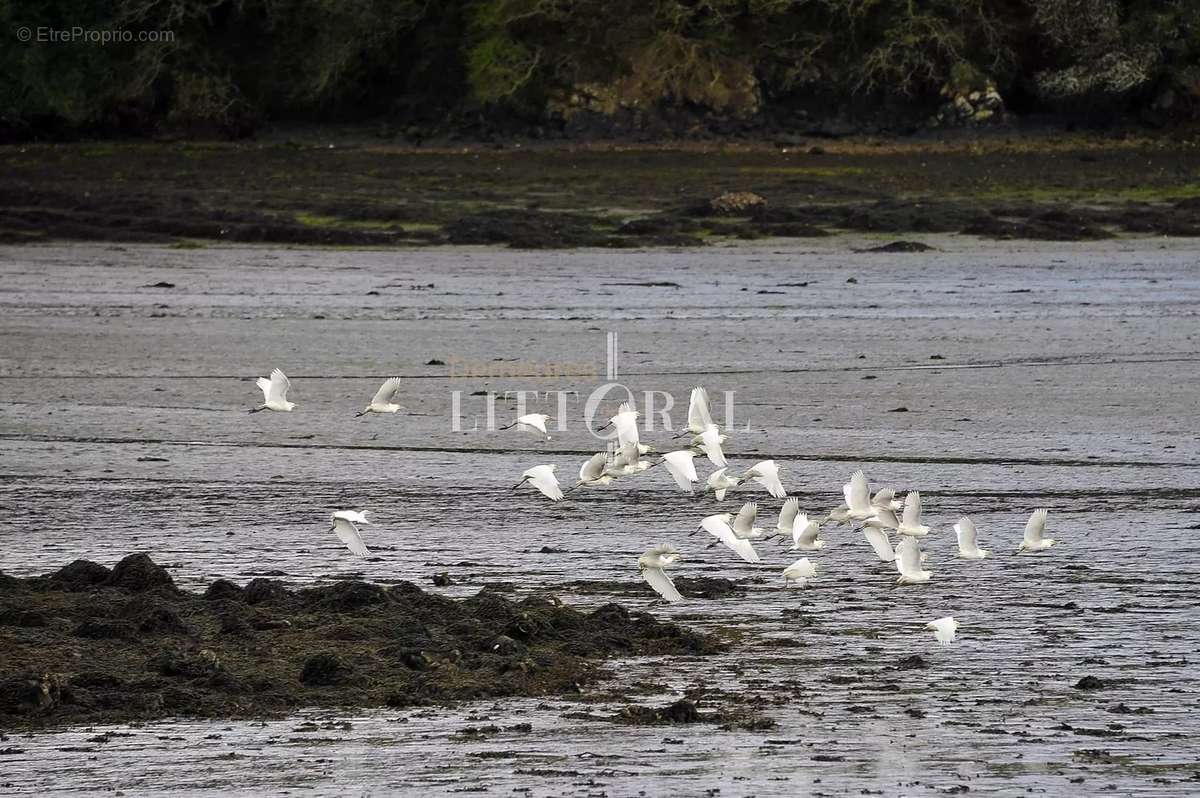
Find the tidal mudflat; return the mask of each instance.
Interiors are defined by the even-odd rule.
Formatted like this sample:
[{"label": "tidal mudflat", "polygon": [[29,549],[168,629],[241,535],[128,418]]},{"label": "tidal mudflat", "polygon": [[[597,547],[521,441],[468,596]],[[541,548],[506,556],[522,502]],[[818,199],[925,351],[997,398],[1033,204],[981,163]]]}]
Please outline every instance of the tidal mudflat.
[{"label": "tidal mudflat", "polygon": [[[1194,795],[1200,776],[1197,604],[1200,380],[1200,276],[1193,242],[1154,238],[1036,244],[921,235],[930,252],[862,252],[888,240],[833,237],[677,249],[540,252],[464,248],[357,250],[83,244],[0,248],[0,386],[0,572],[24,579],[83,557],[110,566],[132,551],[146,551],[185,591],[264,578],[320,590],[350,578],[467,599],[485,589],[513,602],[551,595],[585,614],[613,602],[721,639],[727,648],[700,656],[666,652],[604,659],[605,675],[578,692],[402,707],[319,707],[249,720],[175,718],[147,723],[7,728],[0,743],[3,791],[148,794],[301,790],[318,795],[375,792],[724,795],[1009,793]],[[761,491],[737,490],[727,502],[679,493],[666,473],[575,494],[559,505],[510,489],[524,467],[553,461],[566,479],[602,444],[584,425],[585,397],[612,381],[673,396],[672,423],[679,426],[691,385],[732,393],[731,461],[777,460],[787,489],[812,513],[837,505],[843,480],[861,466],[876,484],[923,492],[932,582],[898,588],[892,566],[874,562],[859,532],[831,527],[810,588],[784,591],[779,572],[794,556],[764,545],[764,566],[749,566],[689,535],[700,517],[757,497],[770,524],[778,504]],[[551,438],[485,430],[487,390],[576,390]],[[637,554],[663,539],[686,552],[677,577],[730,579],[733,587],[663,607],[636,575]],[[355,559],[327,531],[328,512],[341,506],[375,510],[371,559]],[[244,413],[260,399],[252,380],[278,365],[292,377],[295,413]],[[1048,506],[1057,547],[1043,555],[1012,557],[1029,509]],[[385,376],[404,377],[406,413],[354,418]],[[976,521],[988,560],[958,561],[951,526],[965,512]],[[922,624],[951,613],[963,624],[956,644],[939,648]],[[65,632],[63,672],[82,671],[94,641]],[[594,364],[592,376],[546,377],[548,364]],[[5,653],[13,641],[44,628],[0,625]],[[755,723],[713,723],[704,714],[740,710]],[[664,709],[686,697],[698,715],[637,710]],[[498,423],[510,421],[516,402],[499,400]],[[666,449],[671,433],[653,430],[642,437]],[[618,333],[616,363],[605,357],[609,332]]]}]

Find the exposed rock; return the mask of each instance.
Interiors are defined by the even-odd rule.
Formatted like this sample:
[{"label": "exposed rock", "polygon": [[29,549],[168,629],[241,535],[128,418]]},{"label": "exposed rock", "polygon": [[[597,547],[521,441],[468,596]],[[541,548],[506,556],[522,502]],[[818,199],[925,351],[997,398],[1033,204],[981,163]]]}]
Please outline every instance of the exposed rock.
[{"label": "exposed rock", "polygon": [[305,660],[300,677],[300,681],[307,685],[326,686],[337,684],[350,672],[350,667],[336,654],[327,652],[310,656]]},{"label": "exposed rock", "polygon": [[71,590],[84,589],[90,586],[102,584],[108,581],[111,573],[109,569],[92,561],[82,559],[78,559],[63,567],[48,577],[52,581],[62,583],[66,588]]},{"label": "exposed rock", "polygon": [[723,215],[746,215],[751,211],[765,206],[767,202],[765,198],[752,192],[743,191],[739,192],[726,192],[710,200],[709,205],[713,213]]},{"label": "exposed rock", "polygon": [[144,553],[136,553],[123,558],[113,569],[108,578],[108,584],[130,591],[139,592],[158,587],[174,588],[173,580],[166,570],[156,564]]}]

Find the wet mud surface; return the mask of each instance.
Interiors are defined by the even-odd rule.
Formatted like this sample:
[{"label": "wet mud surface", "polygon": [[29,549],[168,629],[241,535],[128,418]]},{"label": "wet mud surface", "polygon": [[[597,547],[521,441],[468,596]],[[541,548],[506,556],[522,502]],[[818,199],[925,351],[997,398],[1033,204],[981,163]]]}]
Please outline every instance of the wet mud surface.
[{"label": "wet mud surface", "polygon": [[[760,147],[744,151],[614,151],[469,147],[448,151],[409,151],[362,145],[105,143],[0,147],[0,242],[23,242],[67,239],[200,246],[217,241],[356,246],[504,245],[516,248],[691,246],[717,241],[769,238],[819,238],[841,230],[868,233],[966,233],[987,238],[1085,242],[1123,235],[1200,236],[1200,157],[1195,148],[1172,142],[1039,138],[957,144],[872,142],[816,147]],[[709,202],[723,192],[759,193],[767,205],[715,214]]]},{"label": "wet mud surface", "polygon": [[[483,249],[360,251],[243,247],[49,246],[0,248],[5,290],[0,295],[0,571],[15,579],[42,577],[79,558],[111,567],[131,552],[146,551],[179,589],[162,600],[191,632],[162,632],[136,659],[150,684],[190,684],[193,679],[146,668],[161,648],[189,653],[189,633],[220,641],[211,607],[224,602],[251,627],[250,641],[284,640],[297,631],[252,628],[257,617],[321,618],[308,632],[356,629],[376,605],[339,613],[305,607],[305,596],[328,596],[364,581],[390,597],[405,581],[465,608],[483,591],[514,609],[552,594],[583,617],[613,603],[718,639],[727,647],[710,655],[614,649],[593,660],[583,689],[360,710],[323,702],[330,688],[302,683],[305,658],[375,643],[301,636],[281,665],[298,700],[252,720],[231,711],[146,722],[7,728],[0,743],[4,793],[260,794],[264,792],[584,795],[1011,794],[1195,795],[1200,776],[1197,646],[1200,371],[1200,277],[1193,243],[1167,239],[1025,244],[905,233],[930,251],[862,252],[902,237],[828,237],[668,251],[529,253]],[[484,430],[486,390],[593,389],[605,382],[605,332],[619,331],[618,381],[636,391],[665,390],[683,404],[692,385],[735,392],[728,455],[737,468],[773,456],[787,488],[810,514],[834,507],[847,474],[861,466],[875,484],[923,491],[931,582],[908,587],[848,528],[828,528],[810,587],[785,590],[780,571],[797,557],[778,544],[759,544],[763,565],[747,565],[691,533],[700,517],[759,500],[762,526],[773,525],[780,502],[749,486],[720,501],[681,493],[660,469],[553,504],[511,487],[529,465],[556,462],[565,482],[601,443],[583,426],[583,401],[568,399],[568,424],[551,437]],[[62,615],[5,596],[5,639],[51,631],[80,655],[54,672],[100,671],[86,652],[115,640],[77,637],[86,592],[50,591]],[[664,607],[637,577],[637,555],[664,539],[684,552],[675,575],[686,601]],[[140,615],[148,592],[99,585],[96,621],[174,626],[170,614]],[[368,559],[356,559],[327,532],[328,512],[345,506],[376,511]],[[279,365],[291,375],[296,412],[245,414],[257,398],[252,379]],[[353,417],[385,376],[403,377],[405,411],[393,417]],[[1045,554],[1013,556],[1026,516],[1045,505],[1057,546]],[[951,525],[964,513],[976,522],[988,560],[958,560]],[[289,584],[295,608],[238,600],[255,579]],[[955,645],[939,647],[923,624],[949,614],[962,623]],[[593,364],[593,377],[545,378],[545,364]],[[201,597],[220,578],[239,586],[215,603]],[[664,449],[673,444],[658,419],[642,438]],[[499,424],[515,414],[516,401],[496,400]],[[462,391],[460,429],[451,422],[454,390]],[[256,669],[224,655],[239,679]],[[339,673],[315,662],[310,679]],[[16,672],[6,645],[0,671]],[[197,665],[163,659],[172,672]]]}]

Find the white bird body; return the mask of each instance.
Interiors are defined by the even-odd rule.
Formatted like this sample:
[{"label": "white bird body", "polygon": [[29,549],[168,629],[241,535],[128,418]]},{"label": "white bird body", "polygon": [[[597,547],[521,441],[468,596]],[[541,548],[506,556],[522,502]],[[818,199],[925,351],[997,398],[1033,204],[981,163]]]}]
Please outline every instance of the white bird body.
[{"label": "white bird body", "polygon": [[377,391],[371,401],[364,410],[356,415],[360,416],[370,413],[393,414],[399,411],[402,407],[395,400],[400,387],[401,381],[399,377],[393,377],[386,380]]},{"label": "white bird body", "polygon": [[847,518],[851,520],[864,521],[875,516],[877,509],[871,506],[869,484],[862,469],[853,473],[849,482],[843,486],[843,492],[847,509]]},{"label": "white bird body", "polygon": [[620,450],[608,465],[605,473],[612,477],[621,477],[639,474],[652,466],[650,462],[640,458],[641,451],[637,443],[632,440],[622,446]]},{"label": "white bird body", "polygon": [[291,412],[296,404],[287,400],[286,396],[290,386],[290,381],[280,369],[276,368],[272,372],[269,379],[260,377],[256,380],[256,384],[264,393],[264,403],[249,412],[256,412],[267,410],[282,412]]},{"label": "white bird body", "polygon": [[579,473],[579,480],[575,486],[601,486],[609,484],[614,481],[614,477],[607,472],[609,461],[607,452],[597,452],[581,466]]},{"label": "white bird body", "polygon": [[711,535],[736,553],[746,562],[758,564],[762,561],[749,540],[737,537],[731,526],[733,515],[729,513],[709,515],[701,521],[699,527]]},{"label": "white bird body", "polygon": [[801,558],[783,570],[783,574],[785,581],[785,588],[789,586],[793,583],[797,583],[801,588],[806,587],[809,579],[815,577],[818,568],[807,558]]},{"label": "white bird body", "polygon": [[523,472],[521,481],[513,489],[519,488],[523,484],[527,482],[544,495],[554,501],[561,501],[564,495],[555,475],[556,465],[548,464],[535,466]]},{"label": "white bird body", "polygon": [[806,513],[797,513],[794,519],[791,532],[793,541],[792,551],[817,551],[825,548],[825,541],[820,538],[821,525],[815,520],[810,520]]},{"label": "white bird body", "polygon": [[519,429],[536,432],[546,436],[546,440],[550,440],[550,436],[547,431],[546,424],[550,417],[546,414],[534,413],[520,416],[516,420],[516,424]]},{"label": "white bird body", "polygon": [[366,519],[366,512],[344,510],[331,513],[331,529],[348,549],[357,556],[366,557],[370,554],[362,538],[358,525],[368,525],[372,523]]},{"label": "white bird body", "polygon": [[959,627],[959,623],[951,616],[947,616],[930,622],[925,625],[925,628],[933,630],[938,643],[945,645],[953,642],[956,636],[956,632]]},{"label": "white bird body", "polygon": [[699,481],[694,461],[696,452],[689,449],[669,452],[662,456],[662,462],[678,486],[683,490],[689,493],[693,493],[693,484]]},{"label": "white bird body", "polygon": [[708,476],[706,483],[707,488],[713,490],[718,501],[723,501],[727,490],[740,484],[742,480],[740,478],[728,475],[726,468],[720,468]]},{"label": "white bird body", "polygon": [[868,519],[863,525],[862,529],[868,542],[881,562],[893,562],[896,558],[896,553],[890,542],[887,530],[878,519]]},{"label": "white bird body", "polygon": [[1043,551],[1058,543],[1056,539],[1043,537],[1048,514],[1048,510],[1043,507],[1034,511],[1027,522],[1024,532],[1023,540],[1018,549],[1018,554],[1022,551]]},{"label": "white bird body", "polygon": [[673,565],[679,560],[680,555],[670,543],[663,543],[646,551],[638,560],[639,571],[646,582],[665,600],[672,603],[683,601],[682,596],[675,587],[674,583],[664,569],[669,566]]},{"label": "white bird body", "polygon": [[890,488],[883,488],[876,492],[871,501],[871,505],[877,508],[888,509],[894,512],[902,509],[902,503],[894,498],[894,490]]},{"label": "white bird body", "polygon": [[899,534],[920,537],[928,535],[930,528],[921,524],[921,501],[919,491],[911,491],[905,496],[903,512],[898,529]]},{"label": "white bird body", "polygon": [[725,439],[715,424],[709,424],[694,440],[695,446],[701,453],[705,454],[712,464],[718,468],[725,468],[727,464],[721,445]]},{"label": "white bird body", "polygon": [[737,537],[744,540],[762,540],[765,535],[764,529],[754,526],[757,519],[758,505],[754,502],[747,502],[742,507],[730,526]]},{"label": "white bird body", "polygon": [[850,519],[849,514],[849,507],[845,503],[829,511],[825,521],[831,521],[838,524],[845,523],[849,523]]},{"label": "white bird body", "polygon": [[924,570],[922,566],[923,559],[920,544],[916,537],[904,536],[897,545],[895,552],[897,569],[900,575],[897,580],[897,584],[918,584],[928,582],[932,576],[932,572]]},{"label": "white bird body", "polygon": [[757,463],[743,474],[743,480],[750,479],[764,487],[773,498],[787,498],[787,493],[781,483],[779,476],[779,468],[773,459]]},{"label": "white bird body", "polygon": [[959,558],[975,560],[986,558],[990,551],[980,549],[977,542],[977,528],[970,518],[963,516],[954,526],[957,538]]}]

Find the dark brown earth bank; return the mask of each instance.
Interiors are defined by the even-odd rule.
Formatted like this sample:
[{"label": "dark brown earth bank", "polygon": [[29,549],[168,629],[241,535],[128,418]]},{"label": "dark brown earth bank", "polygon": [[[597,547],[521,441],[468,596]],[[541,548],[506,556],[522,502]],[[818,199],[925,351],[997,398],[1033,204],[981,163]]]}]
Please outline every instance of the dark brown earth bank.
[{"label": "dark brown earth bank", "polygon": [[0,577],[0,728],[149,720],[175,716],[248,717],[282,713],[301,706],[398,707],[494,697],[574,694],[604,674],[603,659],[618,656],[657,655],[703,656],[721,651],[723,645],[712,637],[609,603],[585,614],[546,596],[512,601],[486,589],[466,600],[450,600],[402,581],[387,587],[356,580],[297,590],[271,579],[257,578],[243,586],[217,579],[201,594],[178,590],[167,572],[144,554],[131,554],[111,568],[80,559],[46,576],[26,578]]},{"label": "dark brown earth bank", "polygon": [[505,245],[520,248],[693,246],[738,239],[819,237],[841,232],[893,235],[960,233],[995,239],[1094,240],[1126,235],[1200,236],[1200,151],[1191,142],[1057,137],[912,142],[878,139],[848,141],[798,140],[790,144],[670,150],[476,145],[437,150],[382,147],[314,131],[303,138],[262,144],[90,143],[0,147],[0,243],[66,240],[163,243],[198,248],[217,241],[349,246]]}]

